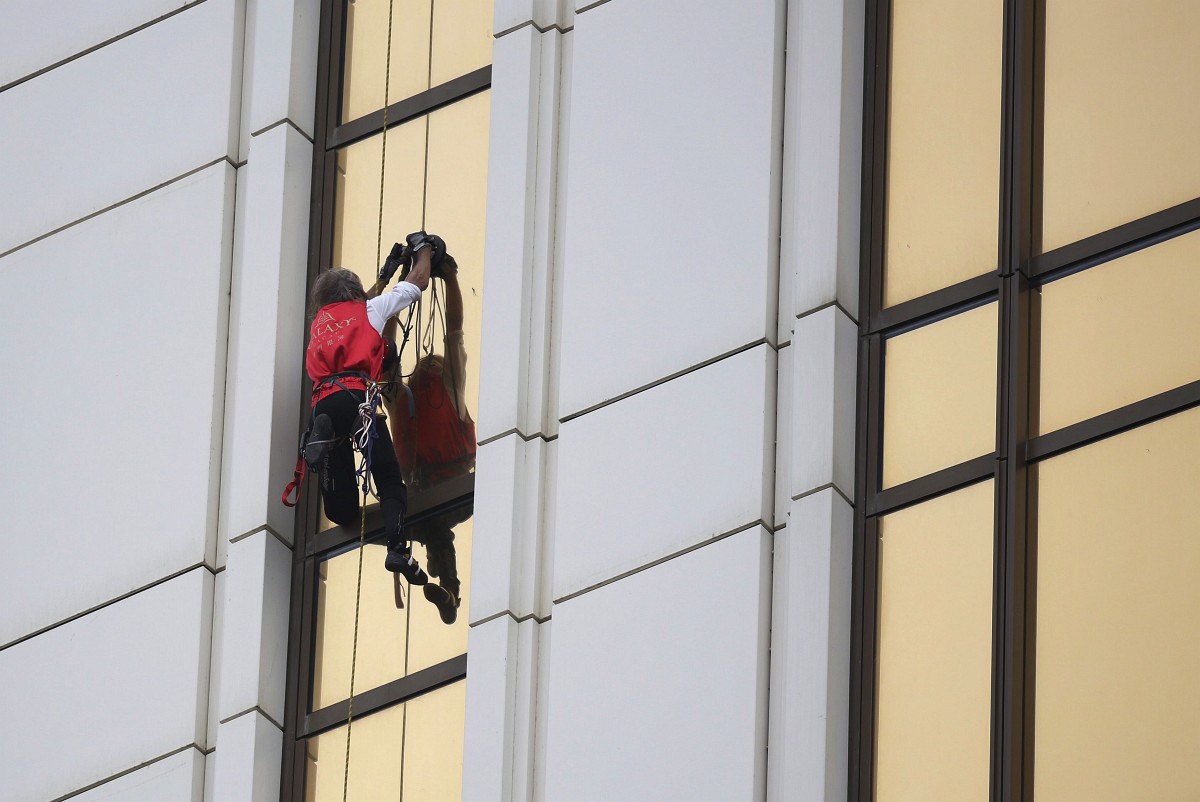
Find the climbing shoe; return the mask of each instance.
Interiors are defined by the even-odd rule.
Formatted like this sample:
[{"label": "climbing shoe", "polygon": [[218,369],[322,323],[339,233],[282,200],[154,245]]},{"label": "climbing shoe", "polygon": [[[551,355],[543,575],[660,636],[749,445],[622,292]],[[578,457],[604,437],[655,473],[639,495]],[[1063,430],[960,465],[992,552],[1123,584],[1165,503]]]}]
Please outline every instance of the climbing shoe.
[{"label": "climbing shoe", "polygon": [[428,581],[428,577],[413,557],[409,548],[389,548],[385,560],[385,567],[388,571],[401,574],[411,585],[425,585]]},{"label": "climbing shoe", "polygon": [[426,584],[423,589],[424,597],[438,608],[440,618],[445,624],[450,625],[456,621],[457,617],[458,598],[448,590],[436,584]]},{"label": "climbing shoe", "polygon": [[314,418],[311,430],[302,450],[303,457],[311,471],[320,472],[325,459],[335,442],[334,429],[331,418],[327,414],[321,413]]}]

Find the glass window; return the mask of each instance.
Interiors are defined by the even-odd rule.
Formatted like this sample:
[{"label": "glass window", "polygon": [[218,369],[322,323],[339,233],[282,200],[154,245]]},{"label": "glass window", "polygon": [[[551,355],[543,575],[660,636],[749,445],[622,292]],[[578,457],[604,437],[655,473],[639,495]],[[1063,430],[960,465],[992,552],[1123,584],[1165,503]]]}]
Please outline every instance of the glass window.
[{"label": "glass window", "polygon": [[1200,348],[1193,347],[1200,328],[1200,269],[1200,232],[1193,232],[1043,286],[1041,301],[1041,347],[1039,433],[1048,432],[1200,379]]},{"label": "glass window", "polygon": [[988,800],[989,796],[993,521],[993,482],[987,481],[891,514],[880,520],[880,578],[876,779],[876,798],[881,802],[896,800]]},{"label": "glass window", "polygon": [[1192,501],[1200,482],[1200,410],[1191,410],[1047,460],[1038,469],[1035,791],[1038,800],[1193,799],[1200,787],[1200,726],[1200,634],[1200,534]]},{"label": "glass window", "polygon": [[1042,250],[1047,251],[1200,196],[1200,151],[1195,144],[1196,131],[1200,129],[1200,104],[1194,101],[1200,91],[1200,4],[1181,0],[1049,0],[1045,4],[1045,73]]},{"label": "glass window", "polygon": [[345,798],[353,800],[395,800],[399,802],[443,802],[460,799],[465,707],[465,683],[461,681],[353,721],[347,773],[347,734],[345,725],[309,739],[307,745],[307,802],[341,802],[345,785]]},{"label": "glass window", "polygon": [[998,248],[1003,5],[1002,0],[893,0],[888,132],[884,306],[890,306],[996,269]]},{"label": "glass window", "polygon": [[[354,690],[358,694],[466,652],[471,548],[471,504],[419,520],[410,526],[407,533],[420,545],[413,551],[423,566],[429,569],[431,555],[441,583],[461,589],[460,615],[451,627],[442,622],[437,608],[423,597],[421,587],[412,588],[402,609],[396,608],[394,577],[382,567],[387,548],[381,544],[366,544],[363,558]],[[354,548],[322,561],[318,568],[317,605],[311,709],[319,709],[349,698],[356,593],[358,589],[358,550]]]},{"label": "glass window", "polygon": [[[389,0],[349,0],[346,4],[345,45],[341,123],[353,120],[430,88],[430,37],[432,0],[390,0],[392,21],[390,71],[384,69],[388,62],[388,30]],[[388,99],[384,104],[385,77],[388,79]]]},{"label": "glass window", "polygon": [[490,64],[492,59],[493,29],[493,3],[488,0],[436,0],[433,5],[432,48],[430,72],[432,85],[436,86]]},{"label": "glass window", "polygon": [[997,325],[997,306],[994,302],[887,340],[885,356],[883,487],[891,487],[995,450],[995,429]]}]

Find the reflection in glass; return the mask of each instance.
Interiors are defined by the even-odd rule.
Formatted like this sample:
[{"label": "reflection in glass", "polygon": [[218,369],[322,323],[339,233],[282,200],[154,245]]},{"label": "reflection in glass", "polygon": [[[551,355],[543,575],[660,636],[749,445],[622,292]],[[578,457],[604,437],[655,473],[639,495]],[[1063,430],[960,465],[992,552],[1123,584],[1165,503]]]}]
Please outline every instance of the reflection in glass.
[{"label": "reflection in glass", "polygon": [[460,799],[465,707],[465,683],[460,681],[409,701],[354,720],[350,736],[350,768],[346,775],[347,736],[345,726],[315,736],[307,741],[307,802],[340,802],[343,798],[343,783],[347,785],[346,798],[353,800],[396,800],[400,802],[443,802]]},{"label": "reflection in glass", "polygon": [[999,213],[1002,0],[893,0],[888,135],[884,306],[890,306],[996,269]]},{"label": "reflection in glass", "polygon": [[1200,4],[1183,0],[1051,0],[1045,4],[1045,83],[1042,250],[1047,251],[1200,196],[1200,150],[1195,145],[1196,130],[1200,130],[1200,103],[1194,102],[1200,89]]},{"label": "reflection in glass", "polygon": [[1191,346],[1200,327],[1200,269],[1200,232],[1193,232],[1043,286],[1042,291],[1039,433],[1048,432],[1200,379],[1200,349]]},{"label": "reflection in glass", "polygon": [[997,355],[997,306],[994,302],[887,340],[885,355],[883,487],[890,487],[994,451]]},{"label": "reflection in glass", "polygon": [[429,88],[430,26],[432,0],[392,0],[392,40],[387,104],[384,99],[388,44],[389,0],[349,0],[346,12],[341,123],[353,120]]},{"label": "reflection in glass", "polygon": [[[442,622],[438,608],[415,589],[406,596],[404,609],[396,608],[393,575],[382,568],[386,549],[382,544],[366,544],[363,558],[355,685],[357,694],[464,653],[467,645],[467,615],[460,615],[451,627]],[[318,572],[316,628],[314,644],[312,709],[319,709],[349,697],[355,598],[358,578],[358,552],[355,548],[321,562]],[[457,563],[456,581],[443,569],[439,583],[462,582],[462,611],[468,607],[472,525],[468,519],[438,530],[450,538],[443,542],[431,541],[417,525],[407,532],[415,539],[423,536],[433,544],[434,552],[448,548]],[[413,552],[423,566],[430,567],[430,547],[416,547]],[[466,518],[470,514],[469,506],[442,515]]]},{"label": "reflection in glass", "polygon": [[1035,798],[1057,800],[1140,799],[1193,799],[1200,788],[1200,683],[1200,581],[1200,537],[1193,500],[1200,481],[1200,410],[1191,410],[1047,460],[1038,469]]},{"label": "reflection in glass", "polygon": [[430,72],[433,87],[490,64],[492,59],[493,27],[493,3],[476,0],[436,0],[433,7],[432,52]]},{"label": "reflection in glass", "polygon": [[893,800],[987,800],[989,796],[993,538],[993,482],[987,481],[891,514],[880,520],[879,639],[876,750],[876,799],[886,802]]}]

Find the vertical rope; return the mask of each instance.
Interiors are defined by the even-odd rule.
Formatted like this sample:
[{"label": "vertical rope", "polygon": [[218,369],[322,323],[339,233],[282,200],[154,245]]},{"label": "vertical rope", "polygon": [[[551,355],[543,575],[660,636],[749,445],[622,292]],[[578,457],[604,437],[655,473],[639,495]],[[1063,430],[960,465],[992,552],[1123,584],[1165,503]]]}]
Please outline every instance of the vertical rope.
[{"label": "vertical rope", "polygon": [[[346,751],[343,782],[343,802],[348,802],[348,781],[351,753],[351,735],[353,723],[354,692],[358,633],[359,628],[363,555],[365,548],[365,529],[367,494],[365,491],[361,507],[360,537],[358,549],[358,561],[349,694],[346,735]],[[393,0],[388,0],[387,39],[385,61],[385,80],[383,102],[384,113],[383,124],[377,230],[376,269],[381,262],[382,224],[384,209],[384,196],[386,173],[386,150],[388,119],[388,104],[390,88],[390,65],[392,41],[393,11]]]}]

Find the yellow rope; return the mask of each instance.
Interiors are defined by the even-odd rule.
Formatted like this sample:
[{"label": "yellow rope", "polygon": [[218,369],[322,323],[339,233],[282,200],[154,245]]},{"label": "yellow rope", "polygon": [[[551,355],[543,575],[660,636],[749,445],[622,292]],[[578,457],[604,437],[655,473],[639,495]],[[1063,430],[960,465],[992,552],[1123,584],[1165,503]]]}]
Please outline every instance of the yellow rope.
[{"label": "yellow rope", "polygon": [[[365,534],[366,506],[368,495],[365,490],[361,508],[360,537],[358,551],[358,566],[348,707],[346,735],[346,751],[343,782],[343,802],[348,802],[348,782],[351,752],[351,735],[353,720],[354,689],[360,610],[363,555],[365,548]],[[381,263],[382,224],[384,208],[384,194],[386,174],[386,149],[388,118],[388,105],[390,86],[390,64],[392,40],[393,0],[389,0],[388,7],[387,40],[385,62],[385,81],[383,102],[384,107],[377,234],[376,266]]]}]

